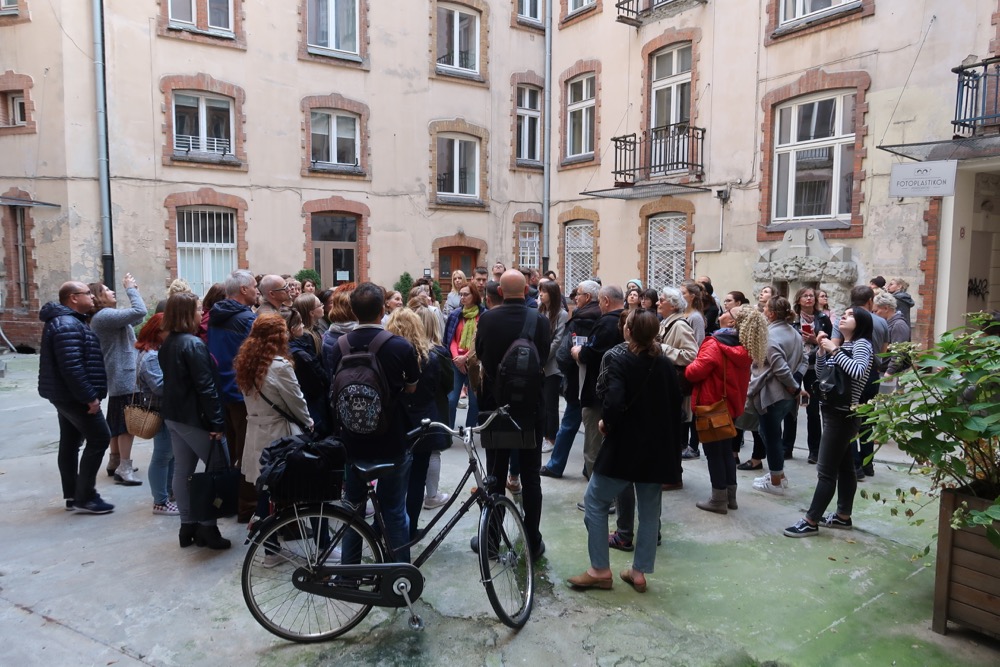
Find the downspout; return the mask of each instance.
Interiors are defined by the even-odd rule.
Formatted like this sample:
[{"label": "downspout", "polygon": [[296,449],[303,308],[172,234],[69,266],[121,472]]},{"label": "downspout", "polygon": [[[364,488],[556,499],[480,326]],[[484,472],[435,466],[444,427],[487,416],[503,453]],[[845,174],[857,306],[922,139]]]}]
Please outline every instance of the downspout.
[{"label": "downspout", "polygon": [[104,284],[114,287],[115,281],[115,267],[113,247],[113,228],[111,214],[107,112],[105,70],[105,57],[103,7],[103,0],[92,0],[96,110],[96,118],[101,225],[102,237],[102,273]]},{"label": "downspout", "polygon": [[545,82],[543,106],[544,110],[543,180],[542,213],[542,272],[549,271],[550,249],[549,231],[550,227],[550,195],[551,159],[552,101],[552,9],[553,0],[544,3],[546,8],[545,25],[545,55],[544,74]]}]

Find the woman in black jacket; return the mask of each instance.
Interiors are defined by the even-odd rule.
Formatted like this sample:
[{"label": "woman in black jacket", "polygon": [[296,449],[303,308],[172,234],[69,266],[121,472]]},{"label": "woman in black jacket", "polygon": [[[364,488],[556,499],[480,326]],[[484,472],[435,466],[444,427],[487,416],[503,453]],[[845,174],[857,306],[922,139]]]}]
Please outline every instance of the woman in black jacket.
[{"label": "woman in black jacket", "polygon": [[639,516],[634,563],[620,573],[620,578],[640,593],[646,590],[646,574],[653,571],[661,505],[661,485],[670,478],[673,462],[669,454],[680,445],[676,442],[666,447],[663,438],[679,438],[679,430],[661,428],[664,423],[679,423],[682,398],[673,364],[664,356],[655,340],[660,325],[654,313],[644,310],[630,312],[623,331],[629,348],[625,353],[606,356],[602,397],[603,415],[599,427],[604,437],[585,496],[585,522],[588,532],[588,549],[591,566],[583,573],[567,580],[576,589],[596,588],[611,589],[613,581],[609,558],[608,529],[608,510],[616,495],[634,482]]},{"label": "woman in black jacket", "polygon": [[191,293],[177,293],[168,298],[162,329],[170,333],[160,348],[159,358],[164,380],[164,389],[161,414],[170,433],[175,460],[173,487],[181,519],[179,542],[182,548],[194,543],[214,549],[228,549],[232,544],[222,537],[214,519],[196,522],[192,518],[188,478],[194,473],[199,460],[208,462],[211,453],[211,469],[223,469],[229,465],[228,454],[223,438],[224,424],[222,406],[217,389],[213,362],[206,346],[197,335],[201,315],[198,297]]}]

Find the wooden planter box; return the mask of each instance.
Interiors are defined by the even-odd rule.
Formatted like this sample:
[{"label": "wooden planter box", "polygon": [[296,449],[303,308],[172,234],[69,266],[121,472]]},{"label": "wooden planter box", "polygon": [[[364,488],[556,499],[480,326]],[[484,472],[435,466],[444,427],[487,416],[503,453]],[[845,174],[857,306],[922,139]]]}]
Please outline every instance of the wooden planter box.
[{"label": "wooden planter box", "polygon": [[1000,638],[1000,552],[986,537],[984,527],[951,529],[951,518],[954,510],[965,501],[970,509],[982,510],[991,505],[990,501],[947,489],[941,494],[932,630],[940,634],[947,634],[947,621],[952,621],[982,633]]}]

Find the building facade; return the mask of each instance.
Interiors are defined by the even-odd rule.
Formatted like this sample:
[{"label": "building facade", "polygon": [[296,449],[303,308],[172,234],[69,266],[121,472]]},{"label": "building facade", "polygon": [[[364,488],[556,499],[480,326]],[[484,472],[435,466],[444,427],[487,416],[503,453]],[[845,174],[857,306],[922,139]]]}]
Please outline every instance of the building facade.
[{"label": "building facade", "polygon": [[[553,268],[566,288],[594,274],[617,284],[635,277],[655,287],[709,274],[718,289],[750,292],[772,283],[789,293],[806,284],[824,288],[840,312],[851,286],[879,274],[906,279],[917,305],[912,315],[920,341],[960,323],[967,310],[996,309],[1000,300],[1000,219],[1000,160],[994,146],[997,80],[983,64],[975,122],[957,125],[955,67],[976,65],[1000,53],[998,1],[894,3],[883,0],[542,0],[290,0],[278,4],[254,0],[0,0],[0,294],[0,326],[16,344],[38,341],[37,309],[68,279],[99,280],[109,246],[117,274],[135,273],[148,300],[157,301],[172,278],[183,277],[200,293],[238,266],[260,273],[318,269],[325,284],[369,279],[389,286],[405,271],[448,279],[451,271],[493,263]],[[888,197],[891,165],[912,159],[960,159],[955,196],[895,199]],[[102,217],[95,31],[104,40],[110,238]],[[878,149],[927,143],[936,146],[916,156]],[[546,23],[551,12],[551,59],[546,59]]]}]

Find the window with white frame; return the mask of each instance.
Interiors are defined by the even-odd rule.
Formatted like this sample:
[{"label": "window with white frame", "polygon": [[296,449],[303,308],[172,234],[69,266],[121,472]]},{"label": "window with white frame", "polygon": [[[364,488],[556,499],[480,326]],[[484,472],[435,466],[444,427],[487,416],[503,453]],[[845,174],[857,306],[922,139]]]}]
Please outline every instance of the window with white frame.
[{"label": "window with white frame", "polygon": [[540,268],[540,225],[533,223],[519,223],[518,228],[518,267],[533,268]]},{"label": "window with white frame", "polygon": [[174,119],[174,153],[205,153],[225,155],[233,155],[233,100],[192,91],[178,92],[173,93]]},{"label": "window with white frame", "polygon": [[650,167],[655,174],[686,167],[689,162],[689,128],[691,101],[692,48],[690,44],[683,44],[659,51],[652,56],[651,63],[652,76],[650,116],[650,146],[651,152]]},{"label": "window with white frame", "polygon": [[797,219],[849,219],[851,212],[855,147],[855,92],[827,93],[793,101],[778,108],[775,116],[773,170],[774,178],[772,215],[775,222]]},{"label": "window with white frame", "polygon": [[649,220],[647,239],[647,258],[646,279],[648,287],[658,290],[663,287],[680,285],[686,276],[686,215],[671,213],[653,216]]},{"label": "window with white frame", "polygon": [[597,0],[569,0],[568,8],[569,12],[573,12],[587,7],[595,4]]},{"label": "window with white frame", "polygon": [[0,0],[0,11],[16,11],[18,8],[18,0]]},{"label": "window with white frame", "polygon": [[517,112],[516,159],[520,160],[535,161],[540,161],[540,130],[541,108],[541,90],[532,86],[517,86],[516,96]]},{"label": "window with white frame", "polygon": [[203,295],[215,282],[222,282],[237,266],[236,211],[228,208],[209,206],[179,207],[177,211],[177,243],[178,277],[187,281],[194,293]]},{"label": "window with white frame", "polygon": [[518,0],[518,17],[532,21],[541,22],[542,18],[541,12],[542,10],[542,0]]},{"label": "window with white frame", "polygon": [[27,124],[26,102],[23,94],[10,94],[8,97],[8,121],[10,126],[21,126]]},{"label": "window with white frame", "polygon": [[359,49],[358,39],[359,27],[359,17],[358,4],[360,0],[308,0],[308,25],[307,38],[309,46],[358,55]]},{"label": "window with white frame", "polygon": [[470,197],[477,197],[479,182],[479,143],[477,139],[459,135],[440,135],[437,140],[437,194]]},{"label": "window with white frame", "polygon": [[567,139],[567,157],[572,157],[594,153],[595,121],[595,74],[589,74],[572,80],[567,83],[567,122],[568,126]]},{"label": "window with white frame", "polygon": [[195,0],[169,0],[169,17],[171,21],[195,25],[196,21],[197,11],[195,5]]},{"label": "window with white frame", "polygon": [[836,12],[841,5],[860,4],[859,0],[781,0],[781,22],[783,23],[825,13]]},{"label": "window with white frame", "polygon": [[212,30],[218,30],[228,32],[233,31],[232,0],[169,0],[169,18],[171,22],[197,26],[199,9],[203,7],[204,15],[207,19],[207,24],[203,24],[201,28],[207,27]]},{"label": "window with white frame", "polygon": [[313,163],[344,165],[355,166],[359,165],[360,145],[359,128],[360,124],[358,116],[344,112],[317,110],[311,112],[310,120],[311,142],[311,159]]},{"label": "window with white frame", "polygon": [[564,266],[565,282],[564,287],[567,293],[576,287],[579,283],[592,277],[593,273],[594,248],[593,243],[593,223],[588,220],[566,223],[564,242]]},{"label": "window with white frame", "polygon": [[436,61],[439,69],[461,71],[475,73],[479,72],[480,15],[464,7],[441,4],[437,10],[437,38]]},{"label": "window with white frame", "polygon": [[232,0],[208,0],[208,24],[210,28],[228,31],[232,31]]}]

